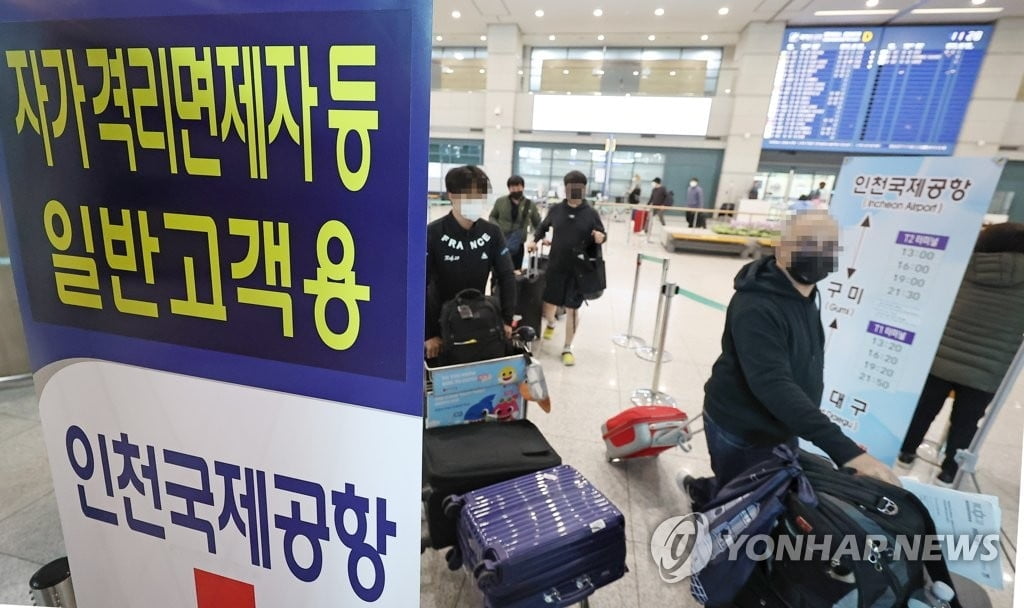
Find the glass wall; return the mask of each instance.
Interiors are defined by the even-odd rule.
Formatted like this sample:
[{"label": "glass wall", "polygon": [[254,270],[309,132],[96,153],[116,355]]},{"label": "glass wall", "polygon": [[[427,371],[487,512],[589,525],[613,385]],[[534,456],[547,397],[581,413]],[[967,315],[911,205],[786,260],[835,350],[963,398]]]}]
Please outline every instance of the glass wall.
[{"label": "glass wall", "polygon": [[801,196],[809,195],[819,189],[819,184],[824,181],[826,194],[832,192],[836,175],[832,173],[823,173],[800,171],[761,171],[755,177],[755,182],[749,194],[753,194],[753,190],[757,190],[757,198],[775,203],[788,205],[799,200]]},{"label": "glass wall", "polygon": [[443,90],[476,91],[486,89],[486,69],[487,49],[482,47],[468,47],[464,48],[448,47],[434,47],[432,51],[431,78],[431,90]]},{"label": "glass wall", "polygon": [[652,49],[630,48],[534,48],[530,54],[529,88],[533,92],[621,95],[632,94],[658,96],[714,96],[721,66],[722,50],[718,48],[672,48]]},{"label": "glass wall", "polygon": [[429,144],[428,177],[428,193],[438,196],[445,192],[444,177],[449,170],[457,166],[466,165],[481,165],[483,161],[483,142],[478,140],[456,140],[432,139]]},{"label": "glass wall", "polygon": [[612,152],[610,167],[608,161],[608,154],[602,146],[577,146],[550,144],[516,144],[514,172],[524,178],[526,190],[530,196],[538,198],[560,199],[564,197],[563,177],[568,171],[579,170],[588,176],[588,196],[596,199],[599,195],[612,200],[626,195],[633,175],[640,174],[642,184],[649,184],[652,179],[664,175],[666,157],[663,153],[620,149]]}]

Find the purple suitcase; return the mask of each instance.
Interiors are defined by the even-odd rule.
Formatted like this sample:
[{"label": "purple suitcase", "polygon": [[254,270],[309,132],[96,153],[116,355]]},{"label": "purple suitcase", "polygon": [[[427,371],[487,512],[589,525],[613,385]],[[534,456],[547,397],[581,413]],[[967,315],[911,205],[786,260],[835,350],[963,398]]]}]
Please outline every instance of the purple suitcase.
[{"label": "purple suitcase", "polygon": [[625,574],[626,545],[623,514],[572,466],[563,465],[483,488],[454,499],[452,506],[459,509],[458,538],[462,561],[485,596],[487,608],[568,607],[591,595],[595,590],[620,578]]}]

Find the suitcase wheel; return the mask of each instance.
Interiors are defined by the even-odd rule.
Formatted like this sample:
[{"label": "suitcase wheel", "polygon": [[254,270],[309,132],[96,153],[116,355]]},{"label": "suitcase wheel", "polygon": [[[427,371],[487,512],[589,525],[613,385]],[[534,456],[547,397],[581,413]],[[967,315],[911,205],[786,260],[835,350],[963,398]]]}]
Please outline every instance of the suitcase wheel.
[{"label": "suitcase wheel", "polygon": [[463,562],[461,553],[457,548],[453,548],[446,552],[445,558],[448,568],[452,571],[457,571],[462,568]]},{"label": "suitcase wheel", "polygon": [[498,584],[497,573],[492,569],[488,559],[479,563],[473,571],[473,575],[479,589],[483,591]]},{"label": "suitcase wheel", "polygon": [[442,510],[445,517],[450,520],[454,520],[458,518],[461,508],[461,503],[452,496],[448,496],[443,501],[442,506]]}]

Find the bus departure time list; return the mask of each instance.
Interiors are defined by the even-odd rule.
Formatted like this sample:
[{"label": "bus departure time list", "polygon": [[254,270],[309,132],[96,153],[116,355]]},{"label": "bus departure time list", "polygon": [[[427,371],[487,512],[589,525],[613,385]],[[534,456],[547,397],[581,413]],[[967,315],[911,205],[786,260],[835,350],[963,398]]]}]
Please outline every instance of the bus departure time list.
[{"label": "bus departure time list", "polygon": [[951,154],[991,35],[991,25],[837,29],[788,28],[777,69],[765,135],[764,148],[945,155]]}]

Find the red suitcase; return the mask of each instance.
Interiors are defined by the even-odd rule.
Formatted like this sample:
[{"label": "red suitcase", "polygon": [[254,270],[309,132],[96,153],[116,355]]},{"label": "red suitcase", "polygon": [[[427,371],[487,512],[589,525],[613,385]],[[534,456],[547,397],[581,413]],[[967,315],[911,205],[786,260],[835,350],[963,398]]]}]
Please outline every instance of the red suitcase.
[{"label": "red suitcase", "polygon": [[647,221],[648,211],[644,210],[634,210],[633,215],[633,233],[640,233],[645,231]]},{"label": "red suitcase", "polygon": [[609,419],[602,427],[602,433],[606,446],[606,458],[611,461],[655,456],[668,449],[686,444],[690,437],[687,414],[674,407],[659,405],[653,406],[639,406],[628,409]]}]

